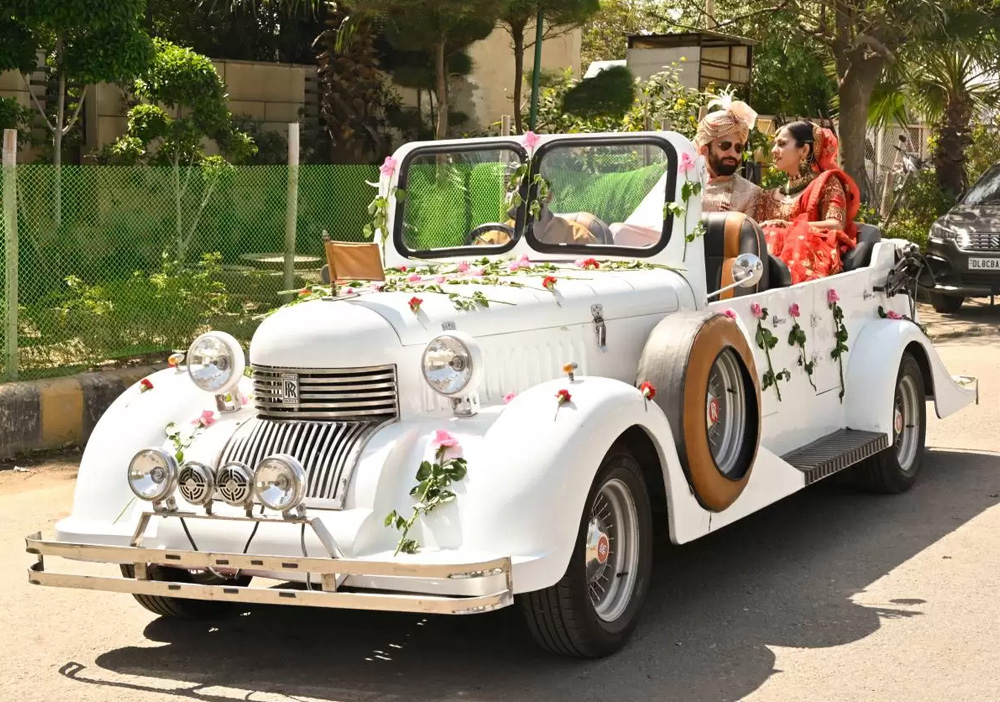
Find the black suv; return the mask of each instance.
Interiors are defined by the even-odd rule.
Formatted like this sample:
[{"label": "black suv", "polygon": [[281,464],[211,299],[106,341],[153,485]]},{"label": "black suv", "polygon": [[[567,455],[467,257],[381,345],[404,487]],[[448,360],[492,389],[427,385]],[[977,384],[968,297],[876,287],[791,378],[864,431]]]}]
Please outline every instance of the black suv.
[{"label": "black suv", "polygon": [[937,283],[929,299],[938,312],[957,312],[966,297],[991,296],[1000,293],[1000,162],[988,169],[949,212],[935,222],[930,231],[926,257]]}]

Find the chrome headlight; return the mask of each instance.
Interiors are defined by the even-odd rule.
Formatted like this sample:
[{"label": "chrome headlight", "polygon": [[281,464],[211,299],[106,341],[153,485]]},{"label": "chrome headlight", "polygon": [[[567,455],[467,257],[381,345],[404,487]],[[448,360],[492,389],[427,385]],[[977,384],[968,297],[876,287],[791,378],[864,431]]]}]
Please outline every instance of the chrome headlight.
[{"label": "chrome headlight", "polygon": [[936,221],[932,226],[929,235],[933,238],[944,240],[954,240],[958,238],[960,233],[956,230],[947,228],[942,224]]},{"label": "chrome headlight", "polygon": [[187,354],[187,368],[189,376],[200,389],[215,394],[224,394],[234,389],[239,383],[245,369],[245,356],[242,348],[234,337],[224,332],[209,332],[197,338],[191,345]]},{"label": "chrome headlight", "polygon": [[483,373],[482,353],[478,344],[470,335],[460,332],[449,332],[433,339],[425,349],[422,359],[422,371],[425,379],[432,389],[445,396],[453,396],[474,391],[478,385]]},{"label": "chrome headlight", "polygon": [[215,487],[215,476],[212,470],[203,464],[193,461],[185,464],[180,471],[178,480],[179,484],[179,491],[185,500],[192,505],[201,506],[208,504],[213,498]]},{"label": "chrome headlight", "polygon": [[294,509],[304,501],[306,486],[306,473],[301,463],[293,457],[285,454],[276,454],[265,458],[258,465],[254,473],[253,490],[259,501],[272,510],[284,512]]},{"label": "chrome headlight", "polygon": [[176,460],[173,455],[159,448],[148,448],[140,451],[132,458],[128,470],[128,481],[130,489],[138,498],[152,502],[160,502],[169,498],[177,487],[178,473],[178,468]]},{"label": "chrome headlight", "polygon": [[253,483],[253,477],[250,471],[243,463],[233,462],[223,466],[217,471],[216,480],[217,492],[227,504],[238,507],[245,507],[250,505],[253,497],[252,487]]}]

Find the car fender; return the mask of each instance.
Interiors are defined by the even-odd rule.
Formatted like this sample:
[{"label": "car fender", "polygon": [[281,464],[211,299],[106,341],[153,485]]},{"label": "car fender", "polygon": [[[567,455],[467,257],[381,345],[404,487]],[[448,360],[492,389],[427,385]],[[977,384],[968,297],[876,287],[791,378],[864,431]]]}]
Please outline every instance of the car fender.
[{"label": "car fender", "polygon": [[879,319],[870,321],[859,334],[848,354],[845,401],[847,426],[852,429],[882,432],[892,435],[892,410],[897,373],[904,350],[916,344],[914,351],[923,372],[927,397],[933,396],[937,415],[943,419],[975,401],[975,391],[959,386],[948,372],[931,342],[916,324],[908,320]]},{"label": "car fender", "polygon": [[[99,522],[105,525],[113,519],[121,529],[128,529],[141,507],[129,487],[125,473],[132,458],[141,448],[162,447],[173,452],[174,448],[166,436],[166,426],[173,421],[185,436],[196,428],[196,422],[206,410],[214,412],[215,423],[200,432],[197,442],[185,455],[185,459],[201,460],[211,465],[239,423],[252,416],[252,407],[246,407],[237,412],[219,415],[213,395],[199,389],[186,373],[171,369],[165,369],[147,377],[153,388],[144,391],[138,382],[117,397],[100,418],[90,436],[82,456],[76,485],[71,518],[77,522]],[[242,378],[240,388],[244,395],[252,392],[250,378]]]},{"label": "car fender", "polygon": [[[470,469],[464,484],[456,487],[458,520],[451,509],[429,514],[427,528],[435,530],[461,525],[461,548],[530,558],[534,566],[520,569],[516,589],[520,592],[540,589],[557,583],[567,568],[589,491],[603,459],[617,438],[630,428],[638,425],[649,436],[660,458],[671,521],[685,517],[672,508],[674,489],[686,498],[680,508],[701,511],[690,494],[677,458],[669,425],[659,406],[646,400],[635,387],[609,378],[579,377],[574,381],[548,381],[520,394],[506,406],[479,439],[460,436]],[[572,398],[560,406],[555,395],[564,388]]]}]

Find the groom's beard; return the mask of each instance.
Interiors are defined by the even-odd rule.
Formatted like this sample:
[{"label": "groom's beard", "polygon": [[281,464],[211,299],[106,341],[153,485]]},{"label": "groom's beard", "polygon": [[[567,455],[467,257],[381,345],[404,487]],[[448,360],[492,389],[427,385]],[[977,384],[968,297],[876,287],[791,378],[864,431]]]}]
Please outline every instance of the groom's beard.
[{"label": "groom's beard", "polygon": [[729,156],[723,157],[719,157],[714,154],[710,156],[709,163],[712,173],[717,176],[731,176],[739,169],[739,161]]}]

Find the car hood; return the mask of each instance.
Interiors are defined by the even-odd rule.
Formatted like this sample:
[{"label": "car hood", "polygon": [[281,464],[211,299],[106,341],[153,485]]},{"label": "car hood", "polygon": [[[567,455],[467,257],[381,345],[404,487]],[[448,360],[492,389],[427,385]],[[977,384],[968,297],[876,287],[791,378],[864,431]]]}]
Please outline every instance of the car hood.
[{"label": "car hood", "polygon": [[1000,206],[995,205],[973,206],[956,205],[945,215],[938,219],[937,223],[946,228],[961,232],[1000,232]]}]

